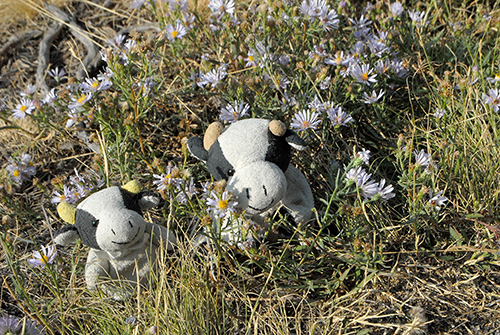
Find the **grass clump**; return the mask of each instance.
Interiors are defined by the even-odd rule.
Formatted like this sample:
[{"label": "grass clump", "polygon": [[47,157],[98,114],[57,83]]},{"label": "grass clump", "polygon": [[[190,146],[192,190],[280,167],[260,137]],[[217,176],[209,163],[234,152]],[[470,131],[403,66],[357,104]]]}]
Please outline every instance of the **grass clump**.
[{"label": "grass clump", "polygon": [[[435,1],[424,3],[351,2],[277,1],[259,3],[224,1],[191,2],[134,0],[115,12],[85,2],[88,9],[110,15],[124,12],[89,36],[105,36],[104,30],[124,31],[103,43],[100,64],[81,82],[73,78],[77,66],[62,58],[58,70],[67,62],[66,75],[51,67],[44,81],[49,91],[33,86],[16,87],[16,96],[3,97],[0,114],[4,137],[23,136],[23,141],[9,143],[2,154],[6,159],[1,171],[0,203],[3,219],[1,262],[3,313],[36,321],[42,332],[53,334],[180,333],[346,334],[391,333],[492,333],[498,328],[499,236],[498,110],[500,106],[498,55],[498,6]],[[284,226],[291,232],[287,237],[252,245],[229,246],[222,241],[202,256],[192,250],[193,226],[210,227],[209,209],[203,189],[210,178],[204,166],[191,157],[185,145],[188,137],[202,134],[210,122],[217,120],[228,122],[247,117],[278,119],[291,126],[308,143],[309,149],[292,160],[307,176],[315,197],[314,221],[292,227],[279,214],[269,220],[274,231]],[[62,200],[75,203],[97,189],[133,179],[139,179],[163,197],[162,207],[148,212],[146,217],[175,231],[181,243],[174,253],[164,251],[151,288],[122,303],[111,300],[103,294],[86,290],[83,280],[87,247],[59,248],[57,258],[43,253],[62,224],[55,213],[55,204]],[[27,260],[34,250],[38,259],[37,267],[29,267]],[[120,29],[136,22],[135,28]]]}]

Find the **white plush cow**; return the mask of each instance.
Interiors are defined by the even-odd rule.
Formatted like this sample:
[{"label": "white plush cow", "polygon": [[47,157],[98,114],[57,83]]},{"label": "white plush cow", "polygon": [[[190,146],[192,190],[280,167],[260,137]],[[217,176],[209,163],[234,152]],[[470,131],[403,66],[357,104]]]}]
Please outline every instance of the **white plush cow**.
[{"label": "white plush cow", "polygon": [[[260,119],[248,119],[235,122],[225,128],[218,122],[212,123],[208,128],[203,139],[199,137],[193,137],[188,140],[188,148],[192,155],[206,163],[209,173],[217,180],[227,180],[227,190],[236,196],[238,204],[240,210],[245,210],[246,218],[258,224],[263,228],[267,229],[266,217],[278,210],[288,213],[293,222],[297,224],[311,219],[314,200],[309,184],[304,176],[297,168],[290,164],[291,148],[302,150],[306,148],[306,144],[296,133],[289,129],[280,121]],[[231,243],[241,242],[241,238],[229,238]],[[229,230],[234,231],[230,222],[223,223]]]},{"label": "white plush cow", "polygon": [[116,186],[104,189],[91,195],[79,204],[76,208],[65,202],[61,202],[58,207],[58,212],[62,219],[69,224],[56,233],[55,242],[61,245],[67,245],[75,242],[79,237],[82,243],[90,247],[85,270],[86,283],[89,289],[94,289],[98,286],[115,299],[120,300],[126,298],[136,290],[138,285],[147,284],[152,265],[156,264],[157,250],[162,244],[170,251],[176,242],[175,236],[164,227],[145,221],[141,211],[157,206],[159,198],[141,193],[141,185],[136,181],[132,181],[121,187]]}]

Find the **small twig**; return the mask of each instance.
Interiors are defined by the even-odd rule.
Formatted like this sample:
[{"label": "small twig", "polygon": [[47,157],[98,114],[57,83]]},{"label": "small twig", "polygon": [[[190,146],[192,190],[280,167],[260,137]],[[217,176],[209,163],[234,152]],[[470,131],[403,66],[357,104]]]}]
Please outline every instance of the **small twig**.
[{"label": "small twig", "polygon": [[42,94],[46,95],[49,91],[48,85],[45,82],[45,77],[50,60],[50,47],[54,40],[59,34],[61,31],[63,26],[59,22],[55,22],[45,34],[39,46],[38,65],[36,76],[36,80],[37,86],[42,90]]}]

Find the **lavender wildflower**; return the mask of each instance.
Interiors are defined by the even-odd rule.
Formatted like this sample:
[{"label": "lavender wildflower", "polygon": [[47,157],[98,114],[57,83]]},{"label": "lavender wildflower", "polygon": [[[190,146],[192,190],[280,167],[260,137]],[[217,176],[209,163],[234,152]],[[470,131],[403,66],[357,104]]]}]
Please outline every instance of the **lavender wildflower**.
[{"label": "lavender wildflower", "polygon": [[15,109],[13,110],[13,114],[12,116],[17,119],[23,119],[25,118],[27,114],[31,114],[32,112],[36,107],[33,101],[29,99],[26,98],[22,98],[19,104],[17,104]]},{"label": "lavender wildflower", "polygon": [[31,97],[36,91],[38,87],[34,84],[28,84],[28,85],[25,89],[25,90],[20,92],[20,95],[23,97]]},{"label": "lavender wildflower", "polygon": [[182,39],[184,35],[188,34],[187,33],[186,29],[182,23],[178,21],[174,25],[170,24],[166,27],[166,31],[168,39],[172,41],[176,39]]},{"label": "lavender wildflower", "polygon": [[299,131],[304,131],[308,129],[316,129],[319,124],[321,123],[321,119],[318,119],[319,113],[309,110],[303,110],[298,112],[293,116],[292,120],[291,127]]},{"label": "lavender wildflower", "polygon": [[68,107],[70,110],[81,111],[83,110],[82,106],[88,101],[91,99],[92,95],[93,94],[89,92],[85,94],[81,94],[78,98],[72,97],[72,101],[69,105],[68,103]]},{"label": "lavender wildflower", "polygon": [[237,205],[237,202],[231,200],[231,197],[227,190],[220,195],[217,192],[213,191],[210,192],[210,196],[207,200],[208,210],[209,211],[213,212],[216,218],[223,218],[230,213],[236,212],[235,206]]},{"label": "lavender wildflower", "polygon": [[227,105],[221,109],[220,118],[222,121],[226,121],[227,122],[232,123],[236,121],[242,117],[246,115],[250,107],[249,105],[244,102],[241,102],[238,106],[238,102],[235,100],[232,105],[230,104]]},{"label": "lavender wildflower", "polygon": [[347,126],[348,123],[354,121],[354,119],[349,115],[343,111],[341,106],[336,106],[338,107],[328,109],[328,117],[332,122],[334,126]]},{"label": "lavender wildflower", "polygon": [[438,211],[442,208],[441,207],[445,205],[448,200],[448,198],[444,196],[442,196],[443,192],[444,191],[440,191],[434,196],[433,197],[432,193],[431,191],[430,197],[431,197],[429,201],[428,202],[429,207],[434,208]]},{"label": "lavender wildflower", "polygon": [[370,86],[372,82],[373,83],[375,83],[378,81],[374,78],[378,75],[375,74],[370,76],[371,72],[372,74],[373,69],[370,69],[369,65],[366,64],[358,65],[357,64],[353,66],[350,74],[355,78],[357,82],[362,83],[363,83]]},{"label": "lavender wildflower", "polygon": [[488,91],[488,95],[484,93],[482,93],[482,100],[491,107],[493,108],[494,112],[498,112],[498,111],[500,107],[500,93],[499,89],[491,89]]},{"label": "lavender wildflower", "polygon": [[368,95],[368,93],[364,92],[362,101],[367,104],[372,104],[378,101],[385,93],[382,88],[378,94],[376,91],[372,91],[371,95]]},{"label": "lavender wildflower", "polygon": [[408,11],[408,14],[411,19],[414,23],[420,23],[423,21],[425,14],[425,12],[419,11]]},{"label": "lavender wildflower", "polygon": [[385,179],[382,179],[379,184],[379,190],[378,195],[381,197],[379,198],[386,201],[388,200],[395,197],[395,193],[393,193],[394,187],[391,185],[390,184],[388,185],[384,188],[386,181]]},{"label": "lavender wildflower", "polygon": [[226,13],[230,15],[234,15],[235,5],[233,0],[210,0],[210,2],[208,6],[209,8],[212,12],[212,14],[218,17],[222,16]]},{"label": "lavender wildflower", "polygon": [[11,156],[9,159],[9,163],[5,169],[10,173],[12,179],[15,183],[19,185],[23,183],[24,181],[28,180],[36,174],[36,169],[34,166],[31,155],[23,153],[20,159],[18,158],[14,160]]},{"label": "lavender wildflower", "polygon": [[364,164],[369,165],[370,155],[370,150],[367,150],[363,148],[362,151],[357,152],[355,156],[363,161]]},{"label": "lavender wildflower", "polygon": [[178,188],[179,191],[176,197],[179,202],[184,205],[188,203],[188,202],[197,192],[195,187],[193,178],[190,178],[189,183],[185,183],[183,187],[179,185]]},{"label": "lavender wildflower", "polygon": [[48,71],[49,76],[50,76],[58,83],[60,83],[61,79],[67,74],[65,70],[62,68],[57,67]]},{"label": "lavender wildflower", "polygon": [[211,71],[207,73],[202,75],[199,85],[203,86],[209,84],[213,87],[215,87],[219,85],[220,81],[221,81],[226,78],[227,74],[227,64],[226,66],[225,64],[220,66],[220,67],[216,69],[212,69]]},{"label": "lavender wildflower", "polygon": [[494,77],[487,77],[486,80],[492,84],[493,84],[500,81],[500,73],[496,73]]},{"label": "lavender wildflower", "polygon": [[168,166],[167,169],[166,173],[161,175],[153,174],[153,177],[158,180],[156,180],[152,183],[157,186],[157,190],[159,191],[163,191],[174,186],[178,186],[182,181],[182,179],[174,177],[174,175],[177,175],[178,169],[179,168]]},{"label": "lavender wildflower", "polygon": [[54,261],[57,255],[57,251],[56,247],[54,245],[50,246],[42,246],[40,250],[41,250],[41,254],[39,251],[34,251],[33,254],[34,259],[29,259],[27,260],[28,264],[32,267],[44,267],[48,264],[52,264]]},{"label": "lavender wildflower", "polygon": [[433,116],[439,119],[443,117],[446,112],[446,110],[444,109],[436,109],[435,114],[434,112]]},{"label": "lavender wildflower", "polygon": [[4,316],[0,318],[0,334],[18,334],[21,330],[21,326],[22,326],[20,321],[17,317],[10,315],[6,316]]},{"label": "lavender wildflower", "polygon": [[421,152],[414,151],[415,159],[415,165],[418,167],[428,167],[431,163],[432,162],[431,158],[431,154],[426,153],[422,148],[420,151]]},{"label": "lavender wildflower", "polygon": [[390,9],[393,15],[398,17],[401,16],[404,11],[404,9],[401,3],[397,1],[390,5]]}]

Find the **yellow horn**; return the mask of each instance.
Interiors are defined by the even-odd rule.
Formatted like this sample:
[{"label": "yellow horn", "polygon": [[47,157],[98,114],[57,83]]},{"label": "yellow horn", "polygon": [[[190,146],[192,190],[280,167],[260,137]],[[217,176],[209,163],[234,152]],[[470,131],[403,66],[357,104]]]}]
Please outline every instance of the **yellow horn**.
[{"label": "yellow horn", "polygon": [[204,148],[208,151],[210,148],[215,142],[219,136],[222,132],[223,126],[220,122],[214,122],[210,124],[205,133],[203,141]]},{"label": "yellow horn", "polygon": [[121,188],[133,194],[138,194],[142,189],[142,185],[136,180],[132,180],[125,184],[126,185],[121,186]]},{"label": "yellow horn", "polygon": [[280,137],[284,135],[285,135],[287,129],[284,123],[280,121],[276,120],[272,120],[269,124],[269,129],[271,132],[273,134]]},{"label": "yellow horn", "polygon": [[57,211],[60,217],[66,222],[70,224],[75,224],[76,217],[76,213],[77,209],[68,203],[64,201],[63,201],[57,206]]}]

